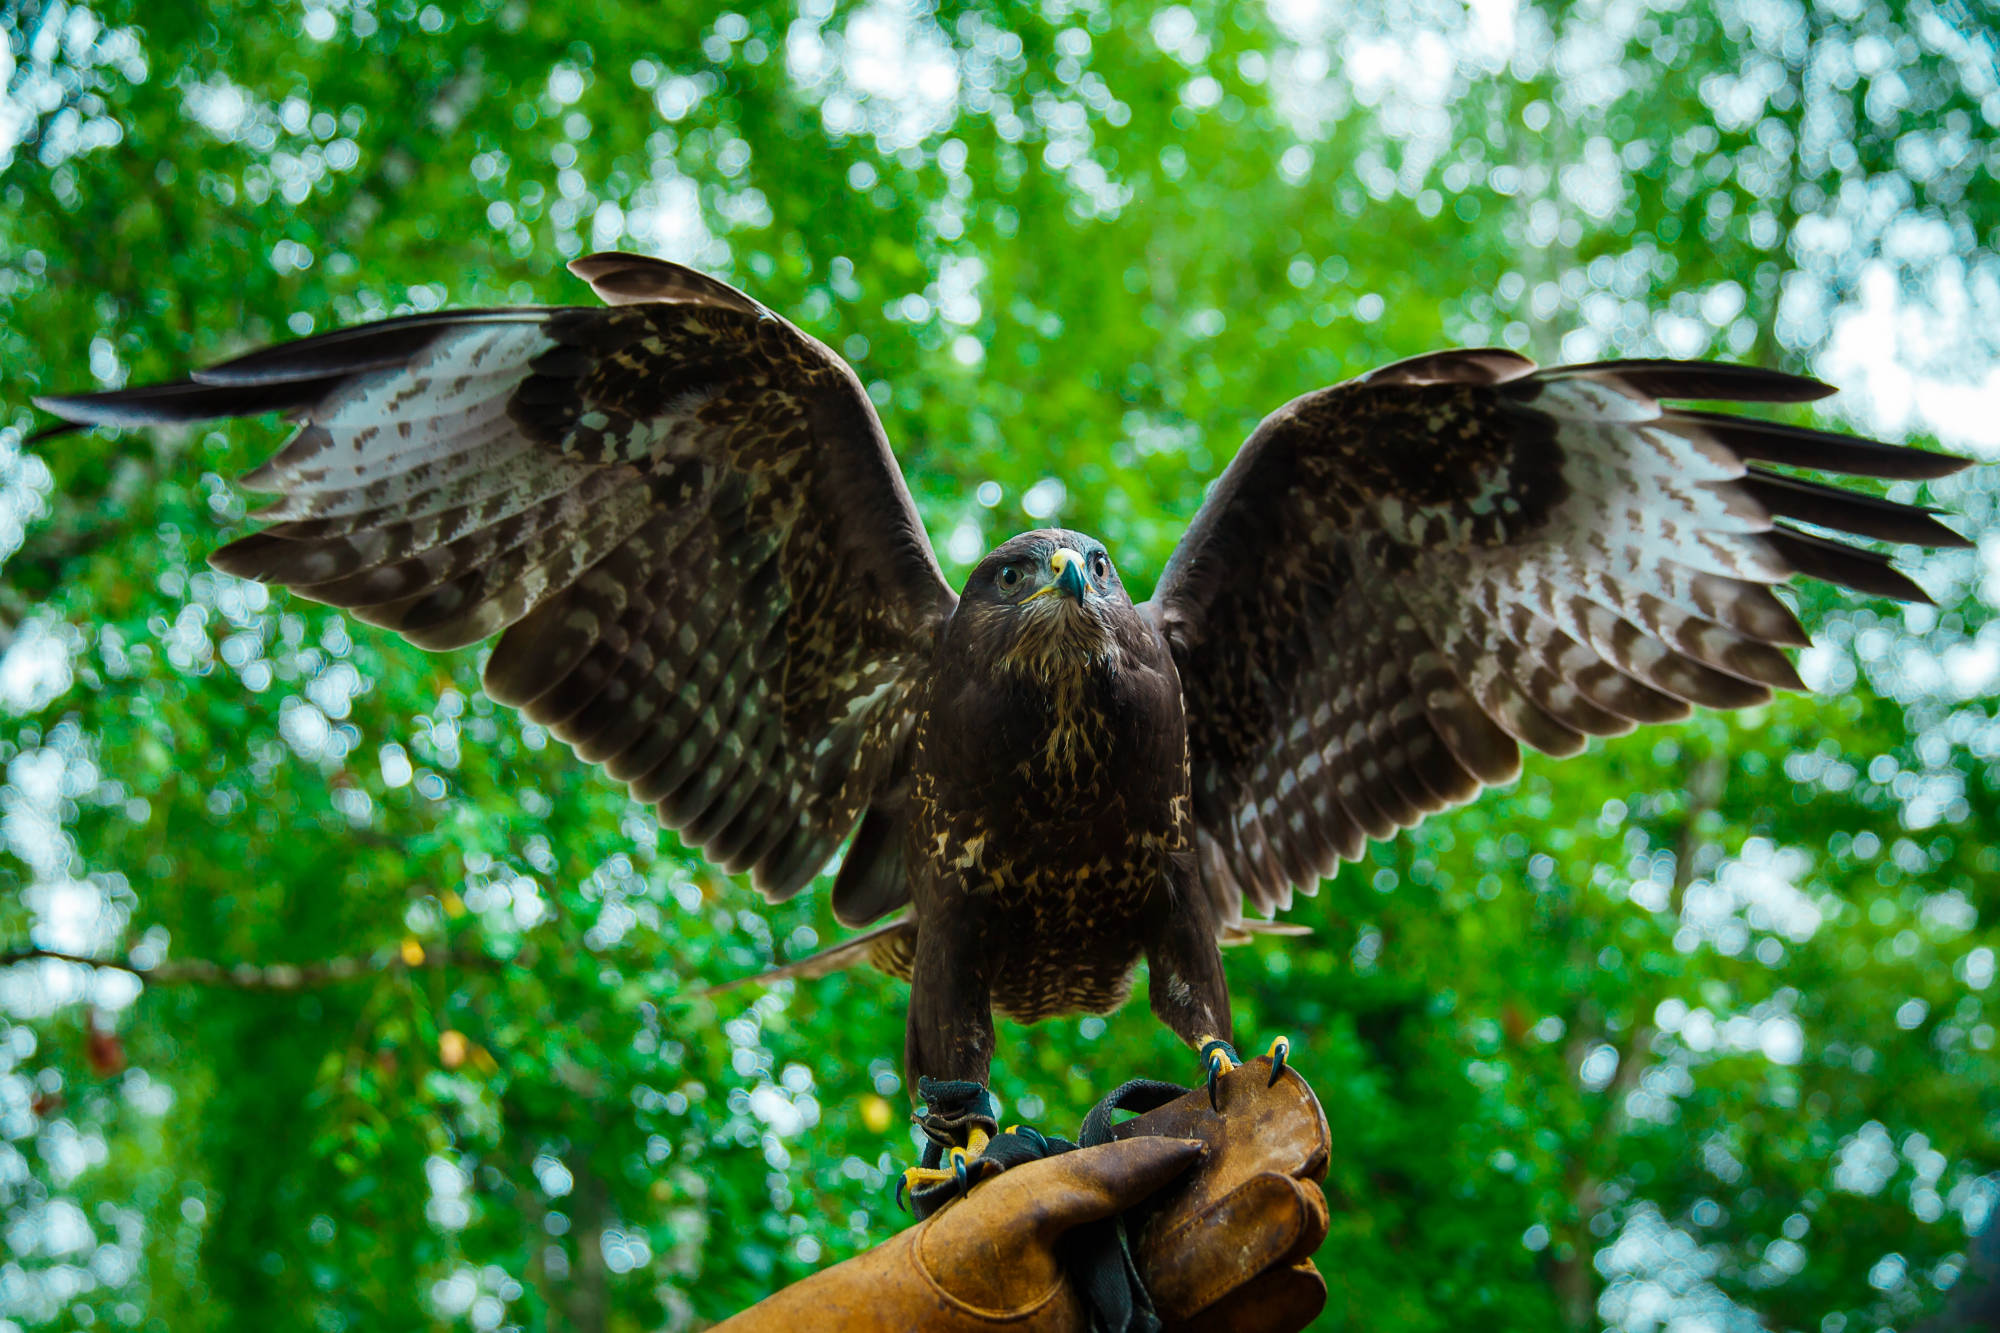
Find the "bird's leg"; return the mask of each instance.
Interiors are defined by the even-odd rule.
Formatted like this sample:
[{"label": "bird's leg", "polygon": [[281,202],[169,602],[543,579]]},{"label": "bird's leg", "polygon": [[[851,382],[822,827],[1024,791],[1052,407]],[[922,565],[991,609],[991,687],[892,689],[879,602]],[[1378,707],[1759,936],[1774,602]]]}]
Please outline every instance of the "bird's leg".
[{"label": "bird's leg", "polygon": [[925,1102],[925,1111],[915,1119],[929,1141],[922,1164],[904,1172],[897,1187],[915,1197],[948,1185],[955,1195],[969,1187],[975,1167],[998,1128],[998,1102],[987,1087],[994,1044],[990,979],[983,961],[986,952],[957,932],[918,928],[906,1040],[906,1069],[912,1087]]},{"label": "bird's leg", "polygon": [[997,1128],[999,1109],[997,1099],[983,1085],[968,1081],[948,1081],[919,1078],[918,1087],[927,1109],[916,1121],[929,1140],[920,1165],[906,1169],[897,1180],[899,1203],[906,1194],[922,1206],[928,1196],[938,1195],[934,1202],[968,1191]]},{"label": "bird's leg", "polygon": [[[1160,1020],[1200,1055],[1212,1108],[1219,1110],[1221,1078],[1244,1063],[1231,1043],[1230,1005],[1217,934],[1206,913],[1187,909],[1188,897],[1177,895],[1179,910],[1166,911],[1148,946],[1152,1009]],[[1286,1067],[1291,1043],[1282,1035],[1273,1041],[1268,1053],[1271,1062],[1270,1083],[1275,1083]]]}]

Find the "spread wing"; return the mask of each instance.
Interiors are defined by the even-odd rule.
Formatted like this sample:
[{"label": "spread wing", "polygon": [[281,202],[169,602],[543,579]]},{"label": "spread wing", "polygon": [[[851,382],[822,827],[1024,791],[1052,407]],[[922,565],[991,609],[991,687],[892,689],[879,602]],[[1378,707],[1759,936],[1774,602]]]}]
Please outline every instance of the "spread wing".
[{"label": "spread wing", "polygon": [[602,254],[571,265],[611,307],[466,310],[393,319],[259,351],[173,384],[38,401],[73,423],[130,425],[285,411],[303,428],[244,484],[280,497],[260,515],[273,525],[216,552],[216,567],[345,608],[430,650],[463,647],[503,630],[484,674],[488,693],[550,728],[728,871],[747,869],[769,897],[786,897],[811,880],[872,801],[892,798],[913,716],[907,700],[928,664],[936,629],[954,604],[874,412],[852,371],[830,350],[728,286],[671,263]]},{"label": "spread wing", "polygon": [[1797,528],[1929,546],[1967,545],[1926,511],[1772,470],[1766,463],[1877,478],[1932,479],[1960,469],[1966,460],[1768,422],[1662,407],[1661,400],[1806,401],[1832,391],[1812,380],[1732,366],[1635,360],[1543,370],[1505,350],[1426,356],[1293,401],[1265,420],[1223,474],[1171,559],[1148,611],[1170,640],[1186,696],[1200,875],[1227,923],[1250,905],[1267,914],[1376,840],[1518,774],[1522,744],[1559,756],[1577,752],[1587,739],[1686,716],[1693,705],[1742,708],[1801,685],[1781,647],[1808,641],[1770,586],[1802,574],[1880,596],[1921,601],[1925,595],[1879,554]]}]

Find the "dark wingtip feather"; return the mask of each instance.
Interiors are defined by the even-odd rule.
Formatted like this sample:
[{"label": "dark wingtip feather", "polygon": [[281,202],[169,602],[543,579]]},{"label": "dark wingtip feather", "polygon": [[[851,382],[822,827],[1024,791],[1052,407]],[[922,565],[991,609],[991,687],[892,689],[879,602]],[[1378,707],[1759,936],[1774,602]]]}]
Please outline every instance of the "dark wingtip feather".
[{"label": "dark wingtip feather", "polygon": [[196,383],[221,386],[264,386],[315,380],[330,380],[402,366],[445,331],[473,324],[535,323],[547,318],[548,310],[542,306],[456,309],[400,316],[260,348],[191,374]]},{"label": "dark wingtip feather", "polygon": [[[86,429],[86,423],[64,419],[28,434],[24,443],[32,444],[80,432]],[[32,400],[36,406],[40,407],[45,411],[56,412],[55,408],[47,406],[44,399],[38,398]]]},{"label": "dark wingtip feather", "polygon": [[1681,432],[1696,431],[1745,459],[1885,480],[1935,480],[1957,473],[1977,461],[1959,456],[1890,444],[1841,433],[1702,411],[1674,410],[1661,417],[1663,426]]},{"label": "dark wingtip feather", "polygon": [[1938,521],[1933,511],[1808,480],[1754,469],[1737,484],[1775,516],[1795,519],[1829,529],[1879,540],[1944,549],[1966,549],[1976,544]]},{"label": "dark wingtip feather", "polygon": [[1799,574],[1870,594],[1912,603],[1933,604],[1933,600],[1920,586],[1892,566],[1887,555],[1850,546],[1779,524],[1764,538]]},{"label": "dark wingtip feather", "polygon": [[1756,367],[1714,362],[1698,362],[1663,359],[1626,359],[1550,368],[1539,373],[1540,379],[1577,378],[1613,381],[1633,391],[1661,400],[1702,400],[1789,403],[1816,401],[1837,392],[1835,388],[1813,378]]},{"label": "dark wingtip feather", "polygon": [[81,395],[42,396],[35,399],[36,405],[78,426],[139,426],[193,423],[221,418],[253,415],[268,411],[294,411],[310,404],[336,381],[320,380],[259,386],[217,386],[182,380]]}]

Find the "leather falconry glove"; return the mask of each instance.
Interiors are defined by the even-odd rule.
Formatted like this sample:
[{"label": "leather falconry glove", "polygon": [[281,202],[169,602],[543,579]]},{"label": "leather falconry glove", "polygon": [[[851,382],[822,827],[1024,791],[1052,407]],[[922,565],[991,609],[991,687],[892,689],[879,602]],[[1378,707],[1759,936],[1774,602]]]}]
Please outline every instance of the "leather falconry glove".
[{"label": "leather falconry glove", "polygon": [[1093,1327],[1093,1305],[1064,1259],[1064,1240],[1080,1229],[1123,1213],[1134,1260],[1169,1333],[1227,1329],[1255,1333],[1294,1333],[1323,1308],[1326,1287],[1308,1257],[1326,1237],[1327,1208],[1317,1182],[1327,1170],[1329,1135],[1317,1101],[1295,1074],[1267,1087],[1268,1061],[1258,1059],[1223,1077],[1221,1116],[1211,1109],[1206,1091],[1190,1092],[1107,1131],[1110,1141],[1014,1166],[873,1250],[802,1280],[716,1327],[719,1333],[797,1333],[801,1330],[937,1330],[941,1333],[1085,1333]]},{"label": "leather falconry glove", "polygon": [[1217,1114],[1206,1091],[1197,1089],[1109,1130],[1116,1141],[1131,1142],[1144,1135],[1199,1139],[1208,1148],[1201,1162],[1186,1178],[1125,1216],[1137,1269],[1168,1333],[1293,1333],[1309,1324],[1325,1306],[1327,1285],[1309,1258],[1327,1238],[1328,1206],[1320,1185],[1328,1171],[1331,1133],[1317,1099],[1294,1068],[1272,1083],[1269,1056],[1255,1059],[1220,1078]]}]

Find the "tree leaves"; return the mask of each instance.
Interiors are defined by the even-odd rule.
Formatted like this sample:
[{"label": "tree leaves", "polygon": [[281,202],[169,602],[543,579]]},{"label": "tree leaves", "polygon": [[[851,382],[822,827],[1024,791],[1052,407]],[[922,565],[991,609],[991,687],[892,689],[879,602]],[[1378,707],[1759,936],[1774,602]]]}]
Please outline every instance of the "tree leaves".
[{"label": "tree leaves", "polygon": [[[263,602],[203,564],[244,522],[229,479],[271,452],[277,427],[69,437],[22,454],[29,394],[166,374],[290,333],[446,303],[583,300],[560,261],[614,243],[710,267],[848,355],[876,398],[949,572],[1014,531],[1054,519],[1104,537],[1143,593],[1212,478],[1263,413],[1305,390],[1444,343],[1513,345],[1542,356],[1721,354],[1798,371],[1814,367],[1873,262],[1949,333],[1954,273],[1992,265],[1991,101],[1926,10],[1601,10],[1529,5],[1500,27],[1452,7],[750,6],[734,12],[471,3],[273,8],[230,0],[196,15],[167,6],[18,6],[3,17],[19,142],[0,140],[0,553],[1,943],[120,960],[152,975],[38,959],[0,968],[0,1210],[12,1257],[0,1320],[215,1325],[690,1327],[880,1240],[900,1225],[885,1186],[916,1149],[900,1124],[901,987],[870,974],[698,1003],[680,997],[834,937],[823,894],[769,909],[653,829],[649,815],[477,692],[478,651],[438,661],[302,601]],[[1591,749],[1372,852],[1292,913],[1316,934],[1231,952],[1242,1045],[1285,1031],[1338,1132],[1327,1327],[1628,1326],[1676,1316],[1826,1330],[1907,1326],[1953,1277],[1999,1156],[1993,1002],[1999,796],[1988,613],[1976,562],[1944,556],[1915,572],[1944,605],[1937,616],[1807,598],[1806,678],[1837,690]],[[1062,1131],[1126,1076],[1194,1078],[1195,1064],[1136,1002],[1109,1019],[1002,1028],[998,1083],[1010,1112]],[[1990,528],[1994,484],[1977,472],[1934,498]],[[1945,333],[1952,375],[1981,383],[1979,340]],[[299,968],[296,987],[230,985],[235,966]],[[91,1057],[94,1023],[124,1047],[124,1072]]]}]

